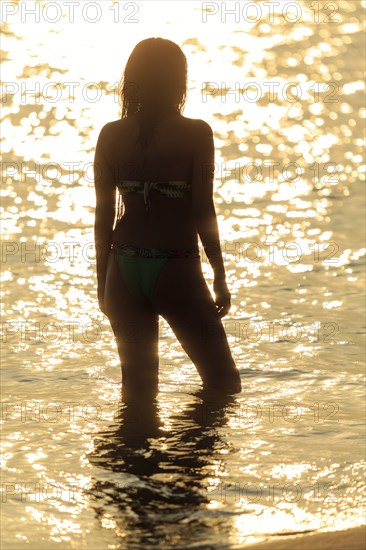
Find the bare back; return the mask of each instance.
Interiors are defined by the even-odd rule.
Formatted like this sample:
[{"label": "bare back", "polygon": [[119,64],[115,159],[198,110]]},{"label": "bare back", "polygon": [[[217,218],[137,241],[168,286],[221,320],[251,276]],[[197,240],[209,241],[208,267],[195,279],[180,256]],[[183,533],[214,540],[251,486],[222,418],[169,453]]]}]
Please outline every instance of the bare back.
[{"label": "bare back", "polygon": [[[159,121],[153,138],[146,152],[144,170],[143,166],[143,157],[140,145],[135,142],[140,132],[138,119],[134,116],[115,121],[109,125],[108,139],[105,144],[105,150],[108,154],[108,160],[116,171],[118,181],[127,180],[161,181],[174,180],[192,181],[193,159],[195,143],[196,120],[177,115],[169,115]],[[172,199],[163,195],[156,191],[152,191],[150,212],[146,213],[144,202],[141,195],[133,193],[123,196],[124,213],[114,230],[113,240],[144,247],[177,247],[181,248],[197,246],[197,233],[193,221],[190,197]]]}]

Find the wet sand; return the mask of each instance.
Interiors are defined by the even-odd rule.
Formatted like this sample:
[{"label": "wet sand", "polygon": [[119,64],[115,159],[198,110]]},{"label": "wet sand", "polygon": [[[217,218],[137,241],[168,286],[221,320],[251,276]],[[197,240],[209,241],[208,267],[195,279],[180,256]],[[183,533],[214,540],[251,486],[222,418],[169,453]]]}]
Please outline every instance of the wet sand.
[{"label": "wet sand", "polygon": [[366,547],[366,526],[363,526],[347,530],[334,532],[289,536],[279,538],[270,542],[263,542],[244,547],[253,550],[364,550]]}]

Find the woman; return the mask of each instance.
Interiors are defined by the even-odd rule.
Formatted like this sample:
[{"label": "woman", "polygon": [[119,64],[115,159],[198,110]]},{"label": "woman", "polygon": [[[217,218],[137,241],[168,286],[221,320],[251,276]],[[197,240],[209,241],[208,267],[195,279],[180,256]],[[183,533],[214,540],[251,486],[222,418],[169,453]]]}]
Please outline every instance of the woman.
[{"label": "woman", "polygon": [[[108,317],[117,342],[122,371],[122,387],[134,391],[148,390],[156,395],[158,384],[158,350],[159,314],[166,319],[201,377],[204,387],[232,393],[241,392],[240,376],[231,354],[221,319],[230,310],[230,295],[226,282],[213,198],[214,146],[212,129],[203,121],[182,116],[187,86],[187,63],[184,53],[174,42],[160,38],[149,38],[138,43],[129,57],[121,83],[122,119],[104,125],[100,133],[95,152],[95,186],[96,194],[95,235],[99,307]],[[198,249],[198,234],[214,272],[214,302],[203,276]]]}]

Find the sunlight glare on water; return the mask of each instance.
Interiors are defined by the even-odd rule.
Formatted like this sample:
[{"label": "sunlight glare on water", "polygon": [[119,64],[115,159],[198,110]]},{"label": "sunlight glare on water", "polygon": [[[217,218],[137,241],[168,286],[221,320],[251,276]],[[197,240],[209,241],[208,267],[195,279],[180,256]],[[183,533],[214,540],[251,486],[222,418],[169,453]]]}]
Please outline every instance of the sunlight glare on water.
[{"label": "sunlight glare on water", "polygon": [[[103,16],[97,23],[88,22],[76,6],[74,22],[65,6],[59,22],[21,20],[21,2],[11,3],[20,9],[3,22],[2,150],[4,163],[2,196],[3,246],[2,296],[3,300],[3,501],[4,549],[99,548],[237,548],[277,535],[302,531],[347,529],[364,523],[363,388],[364,311],[362,302],[365,247],[363,234],[365,121],[363,56],[366,2],[351,0],[334,2],[338,13],[315,12],[306,1],[297,1],[301,16],[295,23],[293,10],[284,18],[281,5],[274,7],[272,20],[261,1],[261,17],[256,20],[254,7],[247,18],[222,17],[220,3],[212,2],[215,13],[205,13],[200,1],[122,2],[98,1]],[[244,385],[240,395],[206,403],[196,393],[201,379],[164,319],[160,320],[160,391],[157,403],[121,403],[120,393],[121,374],[115,341],[107,319],[97,308],[93,232],[95,202],[92,163],[97,137],[103,125],[120,117],[116,87],[133,46],[149,36],[162,36],[179,43],[188,59],[189,92],[184,116],[205,119],[214,129],[216,156],[214,197],[232,306],[223,324]],[[212,291],[212,271],[201,247],[203,270]]]}]

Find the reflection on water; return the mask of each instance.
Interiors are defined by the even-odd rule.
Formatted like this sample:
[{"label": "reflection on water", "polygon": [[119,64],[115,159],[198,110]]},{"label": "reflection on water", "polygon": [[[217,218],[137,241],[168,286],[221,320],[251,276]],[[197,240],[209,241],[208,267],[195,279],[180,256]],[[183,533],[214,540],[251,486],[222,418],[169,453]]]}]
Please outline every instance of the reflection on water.
[{"label": "reflection on water", "polygon": [[[235,548],[277,533],[352,527],[364,521],[361,501],[365,460],[361,443],[364,432],[363,382],[364,311],[362,302],[365,247],[362,229],[364,221],[364,64],[360,62],[364,47],[365,1],[336,1],[337,14],[304,1],[297,3],[301,17],[294,23],[275,6],[272,20],[261,1],[262,16],[225,20],[219,12],[203,15],[199,2],[137,2],[138,12],[123,11],[123,18],[138,18],[138,23],[113,23],[116,2],[102,2],[103,16],[97,25],[82,20],[76,8],[74,24],[65,13],[57,24],[27,18],[26,24],[10,12],[23,4],[15,1],[3,26],[2,150],[3,164],[2,212],[4,237],[2,252],[3,384],[6,394],[3,410],[3,507],[6,548],[79,548],[200,547]],[[119,118],[114,85],[134,44],[150,35],[171,38],[181,45],[188,58],[190,89],[185,116],[206,119],[214,128],[216,149],[215,201],[233,306],[224,323],[235,360],[242,374],[243,392],[226,403],[196,391],[200,379],[164,320],[160,324],[160,391],[157,401],[130,404],[121,400],[118,356],[109,323],[97,309],[93,240],[94,195],[91,165],[98,131],[108,121]],[[210,285],[213,275],[202,251],[204,272]]]},{"label": "reflection on water", "polygon": [[[169,419],[169,428],[164,421],[164,411],[159,411],[159,402],[154,400],[143,403],[129,402],[121,404],[121,411],[112,427],[98,435],[94,442],[94,447],[88,458],[91,464],[103,469],[103,475],[93,483],[90,491],[98,519],[103,524],[106,516],[128,548],[140,548],[149,544],[154,547],[161,542],[174,546],[179,542],[182,548],[188,548],[192,542],[190,530],[194,528],[194,544],[214,544],[219,521],[227,525],[226,518],[218,515],[210,516],[202,513],[210,502],[206,478],[215,462],[218,471],[221,456],[232,451],[230,446],[218,432],[226,423],[225,407],[236,402],[233,397],[211,400],[207,397],[190,403],[181,413],[173,413]],[[229,535],[221,530],[220,541],[222,545]],[[196,393],[204,397],[204,391]],[[163,515],[165,524],[160,524]]]}]

